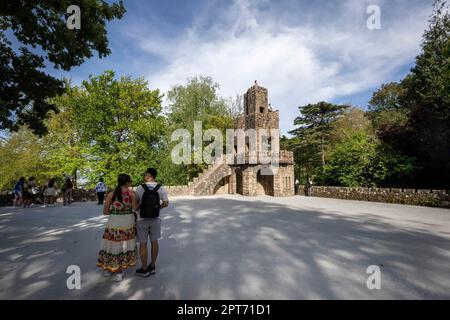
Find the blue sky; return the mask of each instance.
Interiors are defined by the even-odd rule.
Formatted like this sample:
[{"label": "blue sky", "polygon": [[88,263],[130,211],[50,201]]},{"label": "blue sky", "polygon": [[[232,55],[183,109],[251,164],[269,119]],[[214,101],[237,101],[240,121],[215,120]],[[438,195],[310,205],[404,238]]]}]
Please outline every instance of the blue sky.
[{"label": "blue sky", "polygon": [[[211,76],[221,87],[220,94],[225,97],[241,94],[256,80],[269,90],[269,99],[273,107],[280,110],[280,126],[283,133],[291,129],[293,120],[298,113],[298,106],[323,100],[339,103],[350,103],[364,108],[373,93],[382,83],[401,80],[408,72],[420,50],[421,37],[432,9],[433,0],[329,0],[325,1],[289,0],[263,1],[239,0],[232,1],[218,0],[170,0],[158,1],[124,0],[127,12],[122,20],[111,21],[107,26],[112,54],[104,59],[94,58],[66,73],[49,68],[49,72],[57,76],[69,76],[75,84],[79,84],[91,74],[97,74],[109,69],[115,70],[118,75],[128,75],[147,78],[151,89],[159,88],[163,94],[171,85],[185,83],[187,78],[197,75]],[[381,30],[371,30],[366,27],[367,7],[374,4],[381,8]]]}]

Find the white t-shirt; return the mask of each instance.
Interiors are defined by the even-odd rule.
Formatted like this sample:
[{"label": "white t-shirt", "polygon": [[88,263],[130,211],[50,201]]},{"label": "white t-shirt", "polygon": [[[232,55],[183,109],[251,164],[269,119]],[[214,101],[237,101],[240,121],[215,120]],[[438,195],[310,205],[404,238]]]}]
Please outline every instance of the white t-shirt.
[{"label": "white t-shirt", "polygon": [[95,191],[98,192],[106,192],[106,188],[107,190],[105,183],[103,182],[98,182],[95,188]]},{"label": "white t-shirt", "polygon": [[[158,190],[158,192],[160,199],[161,205],[163,201],[169,201],[167,192],[166,191],[162,185]],[[142,197],[145,191],[143,187],[140,184],[136,189],[135,194],[136,192],[136,199],[140,206],[142,199]],[[151,189],[153,189],[159,183],[155,182],[146,182],[147,186]],[[140,218],[140,213],[138,213],[137,220],[142,220],[141,216]]]}]

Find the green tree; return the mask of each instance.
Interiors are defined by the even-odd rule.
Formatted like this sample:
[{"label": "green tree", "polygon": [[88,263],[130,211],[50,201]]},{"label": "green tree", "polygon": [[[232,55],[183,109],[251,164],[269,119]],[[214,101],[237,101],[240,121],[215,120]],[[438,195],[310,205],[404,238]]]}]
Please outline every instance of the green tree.
[{"label": "green tree", "polygon": [[27,127],[21,127],[17,132],[13,133],[7,139],[0,142],[0,190],[10,190],[14,187],[14,183],[22,176],[28,177],[35,176],[41,184],[46,179],[45,172],[47,169],[47,163],[43,161],[42,144],[41,139],[36,136]]},{"label": "green tree", "polygon": [[[167,119],[169,124],[167,134],[168,140],[173,130],[182,128],[189,130],[193,140],[194,126],[194,121],[201,121],[203,130],[212,129],[219,129],[223,134],[225,143],[225,130],[233,127],[232,111],[239,112],[238,99],[232,100],[232,103],[220,97],[218,93],[219,89],[219,85],[213,81],[211,77],[200,76],[188,79],[186,85],[175,85],[167,92],[168,106],[168,110]],[[185,177],[177,177],[175,181],[180,181],[184,180],[184,184],[200,173],[206,166],[202,164],[191,164],[182,167],[185,168],[178,172]],[[206,141],[203,146],[207,145]],[[173,142],[170,146],[174,146]]]},{"label": "green tree", "polygon": [[334,147],[328,163],[325,168],[323,178],[324,184],[332,185],[352,187],[373,185],[379,180],[383,178],[385,173],[385,168],[377,165],[374,161],[376,157],[377,142],[375,138],[362,131],[360,132],[353,132],[347,137],[336,145]]},{"label": "green tree", "polygon": [[52,103],[56,104],[60,111],[57,113],[51,113],[49,117],[45,122],[48,129],[48,134],[42,138],[42,144],[43,154],[47,167],[46,175],[50,177],[58,177],[61,179],[65,176],[70,176],[73,180],[76,186],[79,175],[85,176],[87,168],[84,145],[82,144],[80,132],[74,122],[73,109],[68,106],[68,101],[72,95],[66,94],[53,99]]},{"label": "green tree", "polygon": [[332,125],[331,142],[328,147],[329,151],[329,160],[325,168],[322,178],[323,183],[330,185],[334,185],[351,187],[364,186],[393,186],[400,181],[405,181],[405,177],[408,177],[414,169],[414,163],[413,159],[402,155],[382,142],[377,136],[371,122],[363,110],[353,108],[348,110],[337,120]]},{"label": "green tree", "polygon": [[[91,76],[88,81],[83,81],[82,86],[68,91],[59,103],[70,111],[71,125],[75,127],[77,133],[76,138],[79,144],[73,151],[81,150],[82,154],[80,160],[85,161],[87,168],[87,178],[93,183],[100,177],[104,177],[106,182],[110,185],[115,185],[118,173],[129,173],[135,182],[141,181],[146,168],[150,166],[158,167],[161,161],[162,139],[164,132],[165,122],[162,114],[160,90],[150,90],[146,81],[142,79],[132,79],[128,77],[115,78],[114,72],[108,71],[99,76]],[[77,163],[72,168],[77,167]]]},{"label": "green tree", "polygon": [[318,157],[319,152],[317,146],[313,144],[309,143],[308,139],[303,139],[299,137],[288,138],[284,136],[280,140],[280,149],[285,150],[292,151],[294,154],[294,172],[296,179],[298,179],[300,183],[305,184],[307,181],[307,179],[316,175],[319,167],[321,169],[320,157]]},{"label": "green tree", "polygon": [[367,114],[371,120],[379,138],[393,148],[400,150],[409,138],[410,133],[409,122],[409,109],[404,107],[401,102],[405,94],[405,90],[401,83],[391,82],[392,83],[383,84],[381,88],[374,93],[369,103],[369,109]]},{"label": "green tree", "polygon": [[408,180],[415,168],[414,159],[401,154],[384,144],[374,135],[362,131],[350,133],[350,135],[335,145],[329,159],[324,171],[323,178],[324,183],[328,185],[344,186],[349,187],[368,186],[373,187],[377,186],[400,187],[404,186],[404,182]]},{"label": "green tree", "polygon": [[301,115],[294,120],[294,125],[299,126],[290,132],[294,137],[289,148],[293,151],[296,161],[299,175],[306,175],[305,179],[313,175],[317,176],[320,181],[320,176],[325,168],[327,155],[327,146],[330,142],[330,138],[332,123],[337,120],[348,106],[342,105],[337,105],[325,102],[320,102],[299,107],[299,111]]},{"label": "green tree", "polygon": [[[17,130],[21,125],[26,124],[36,133],[41,135],[47,132],[43,120],[46,116],[48,111],[57,111],[54,105],[48,102],[47,98],[55,97],[63,92],[63,81],[46,74],[43,70],[48,61],[57,69],[68,71],[73,67],[81,64],[88,58],[93,57],[93,52],[97,51],[100,58],[105,57],[110,53],[105,25],[107,21],[122,17],[125,12],[122,2],[109,4],[105,1],[95,0],[62,0],[58,1],[44,0],[28,0],[24,1],[8,0],[1,0],[0,6],[0,129]],[[66,10],[71,5],[78,5],[81,10],[81,30],[68,30],[66,22],[67,15]],[[18,51],[13,49],[11,42],[6,37],[7,32],[15,37],[20,44]],[[42,49],[38,53],[29,51],[30,47]]]},{"label": "green tree", "polygon": [[[181,125],[181,128],[193,129],[194,121],[202,121],[204,127],[215,121],[219,118],[231,119],[231,115],[226,101],[218,95],[219,85],[213,81],[211,77],[200,76],[188,79],[187,85],[174,85],[167,93],[169,108],[168,118],[173,127],[177,127]],[[231,124],[230,120],[227,125]]]},{"label": "green tree", "polygon": [[434,11],[429,21],[429,25],[423,36],[422,47],[422,52],[416,59],[416,63],[409,74],[399,83],[387,83],[375,92],[369,104],[369,115],[377,132],[378,137],[385,142],[385,147],[398,153],[407,156],[415,162],[415,171],[410,173],[409,177],[403,176],[404,182],[417,187],[442,188],[448,188],[450,179],[450,153],[446,151],[450,149],[450,20],[449,7],[446,1],[439,0],[434,3]]},{"label": "green tree", "polygon": [[406,91],[401,103],[410,110],[409,124],[412,132],[408,146],[408,152],[417,157],[419,166],[422,168],[418,173],[416,182],[422,186],[437,187],[450,187],[450,181],[450,130],[450,14],[448,10],[448,6],[445,1],[436,1],[434,12],[430,19],[428,28],[423,35],[422,52],[416,59],[416,64],[409,75],[401,82]]},{"label": "green tree", "polygon": [[405,90],[400,83],[395,82],[391,82],[386,84],[383,84],[379,90],[375,91],[369,103],[369,110],[375,112],[386,110],[396,110],[404,108],[401,103],[401,98],[405,95]]}]

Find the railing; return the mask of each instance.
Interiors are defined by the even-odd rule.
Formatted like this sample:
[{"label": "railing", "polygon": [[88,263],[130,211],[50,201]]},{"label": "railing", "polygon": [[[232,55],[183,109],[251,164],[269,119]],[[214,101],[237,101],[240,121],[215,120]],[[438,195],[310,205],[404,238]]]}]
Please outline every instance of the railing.
[{"label": "railing", "polygon": [[237,165],[242,164],[262,164],[260,163],[267,164],[271,163],[288,164],[293,164],[294,160],[293,152],[288,151],[284,150],[280,150],[279,152],[273,152],[269,151],[265,152],[255,152],[251,153],[246,151],[240,158],[238,154],[233,155],[231,162],[227,162],[227,164]]}]

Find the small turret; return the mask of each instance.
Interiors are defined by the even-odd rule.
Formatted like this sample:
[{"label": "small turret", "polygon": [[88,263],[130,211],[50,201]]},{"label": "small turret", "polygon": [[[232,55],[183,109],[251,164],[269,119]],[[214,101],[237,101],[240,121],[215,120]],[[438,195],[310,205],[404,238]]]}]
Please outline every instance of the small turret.
[{"label": "small turret", "polygon": [[268,113],[268,91],[266,88],[259,86],[257,80],[255,80],[255,85],[248,89],[247,94],[244,94],[244,106],[245,114],[248,115],[256,113]]}]

